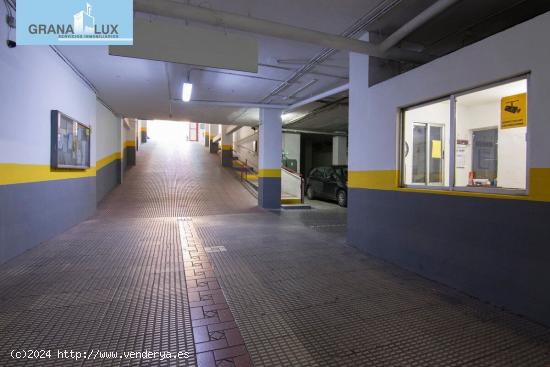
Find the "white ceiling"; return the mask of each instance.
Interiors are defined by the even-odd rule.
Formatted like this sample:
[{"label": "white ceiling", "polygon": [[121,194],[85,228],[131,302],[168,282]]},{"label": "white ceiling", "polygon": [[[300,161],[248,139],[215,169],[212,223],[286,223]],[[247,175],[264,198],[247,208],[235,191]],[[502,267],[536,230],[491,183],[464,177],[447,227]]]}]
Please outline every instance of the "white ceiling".
[{"label": "white ceiling", "polygon": [[[118,113],[124,116],[144,119],[183,120],[218,124],[254,125],[258,123],[259,110],[255,109],[186,104],[177,101],[181,95],[181,87],[189,72],[194,86],[192,100],[235,102],[289,104],[346,83],[348,75],[348,55],[344,52],[338,52],[290,85],[277,96],[267,97],[302,65],[287,62],[304,62],[316,56],[322,49],[317,46],[257,35],[253,35],[259,42],[259,73],[250,73],[200,68],[185,65],[110,56],[106,47],[62,46],[60,50],[91,82],[98,91],[98,96]],[[370,23],[366,29],[383,39],[437,0],[337,0],[192,0],[185,3],[339,35],[366,14],[383,4],[396,3],[390,12]],[[437,55],[445,54],[548,10],[550,3],[533,0],[516,0],[507,9],[502,9],[502,2],[497,0],[472,1],[458,3],[407,37],[404,41]],[[331,117],[316,117],[325,129],[329,129],[324,120],[335,120],[335,126],[348,117],[340,107],[340,115],[330,109]],[[305,127],[316,127],[315,119],[309,118],[299,123]],[[301,110],[300,114],[310,111],[319,105],[313,104]],[[163,21],[181,23],[181,20],[162,18]],[[241,33],[218,27],[220,31]],[[139,17],[157,17],[138,13]],[[200,27],[215,28],[194,23]]]},{"label": "white ceiling", "polygon": [[[107,47],[96,47],[63,46],[58,48],[98,90],[98,96],[118,113],[125,116],[145,119],[184,120],[211,123],[256,125],[258,121],[258,109],[249,109],[188,104],[177,101],[181,96],[181,87],[188,74],[194,86],[192,100],[259,103],[301,66],[292,62],[307,61],[322,51],[321,47],[269,37],[254,35],[259,42],[259,69],[257,74],[217,69],[212,69],[155,61],[109,56]],[[341,0],[337,2],[328,0],[279,0],[275,1],[259,0],[210,0],[199,4],[207,7],[287,24],[336,34],[340,33],[381,2],[381,0]],[[346,83],[348,74],[348,58],[346,53],[338,52],[324,66],[320,66],[291,85],[279,95],[263,101],[268,103],[289,104]],[[309,84],[307,88],[293,96],[301,88]],[[170,22],[181,22],[170,18]],[[278,60],[284,60],[279,65]]]}]

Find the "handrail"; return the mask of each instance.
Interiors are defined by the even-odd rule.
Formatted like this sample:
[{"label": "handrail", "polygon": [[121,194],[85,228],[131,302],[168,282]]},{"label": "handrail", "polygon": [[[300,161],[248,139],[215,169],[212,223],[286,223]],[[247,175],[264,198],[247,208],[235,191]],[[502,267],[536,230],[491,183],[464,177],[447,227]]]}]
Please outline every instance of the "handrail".
[{"label": "handrail", "polygon": [[295,176],[302,177],[302,174],[287,167],[283,166],[281,168],[286,171]]}]

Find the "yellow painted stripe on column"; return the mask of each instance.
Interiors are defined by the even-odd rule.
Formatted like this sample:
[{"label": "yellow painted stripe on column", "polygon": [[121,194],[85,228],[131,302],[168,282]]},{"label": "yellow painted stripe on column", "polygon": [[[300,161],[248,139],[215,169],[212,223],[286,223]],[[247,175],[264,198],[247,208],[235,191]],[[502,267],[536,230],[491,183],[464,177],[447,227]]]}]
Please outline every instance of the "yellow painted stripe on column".
[{"label": "yellow painted stripe on column", "polygon": [[375,189],[382,190],[394,190],[398,188],[399,176],[399,171],[395,170],[375,170],[371,171],[349,171],[348,176],[348,187],[353,188]]},{"label": "yellow painted stripe on column", "polygon": [[281,176],[281,170],[280,168],[278,169],[260,169],[258,173],[258,177],[263,178],[280,178]]},{"label": "yellow painted stripe on column", "polygon": [[96,162],[96,171],[97,171],[101,169],[117,159],[121,159],[121,152],[115,152],[97,161]]},{"label": "yellow painted stripe on column", "polygon": [[60,180],[93,177],[96,175],[96,166],[85,170],[59,169],[52,168],[48,165],[23,164],[9,163],[0,163],[0,185],[7,185],[27,183]]},{"label": "yellow painted stripe on column", "polygon": [[143,127],[141,128],[141,132],[146,132],[147,130],[147,128]]},{"label": "yellow painted stripe on column", "polygon": [[134,147],[136,146],[136,142],[133,140],[127,140],[124,142],[124,146],[125,148],[130,147]]},{"label": "yellow painted stripe on column", "polygon": [[227,145],[225,144],[223,145],[222,146],[222,150],[226,151],[230,151],[232,150],[232,146],[231,144]]},{"label": "yellow painted stripe on column", "polygon": [[204,133],[205,137],[209,137],[210,136],[209,132],[205,131]]}]

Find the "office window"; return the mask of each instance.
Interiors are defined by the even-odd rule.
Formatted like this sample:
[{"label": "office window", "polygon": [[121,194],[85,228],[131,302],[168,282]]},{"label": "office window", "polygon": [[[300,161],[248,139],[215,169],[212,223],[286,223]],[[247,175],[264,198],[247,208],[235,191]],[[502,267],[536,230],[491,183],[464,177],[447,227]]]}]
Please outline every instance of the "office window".
[{"label": "office window", "polygon": [[450,116],[450,101],[446,100],[427,105],[411,108],[404,111],[403,118],[403,181],[405,185],[436,186],[449,186],[449,161],[446,155],[449,150]]},{"label": "office window", "polygon": [[476,187],[481,190],[494,189],[526,189],[526,181],[527,143],[526,139],[527,127],[527,79],[512,82],[466,94],[461,95],[456,98],[456,138],[455,161],[455,187]]},{"label": "office window", "polygon": [[407,108],[402,111],[402,137],[401,176],[402,186],[442,188],[450,190],[475,191],[499,193],[521,194],[527,189],[527,128],[528,124],[527,107],[527,78],[517,80],[448,97],[448,99],[416,107]]}]

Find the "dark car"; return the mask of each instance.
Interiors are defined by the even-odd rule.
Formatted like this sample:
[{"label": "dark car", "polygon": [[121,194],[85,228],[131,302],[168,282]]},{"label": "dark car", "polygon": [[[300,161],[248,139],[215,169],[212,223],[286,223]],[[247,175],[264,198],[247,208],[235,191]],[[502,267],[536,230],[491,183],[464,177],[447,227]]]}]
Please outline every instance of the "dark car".
[{"label": "dark car", "polygon": [[320,198],[337,201],[338,205],[345,207],[347,206],[347,179],[348,171],[347,166],[334,166],[330,167],[318,167],[311,170],[307,178],[305,191],[308,199]]}]

